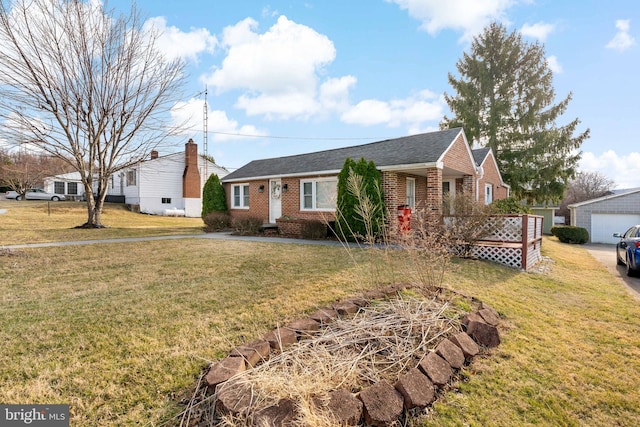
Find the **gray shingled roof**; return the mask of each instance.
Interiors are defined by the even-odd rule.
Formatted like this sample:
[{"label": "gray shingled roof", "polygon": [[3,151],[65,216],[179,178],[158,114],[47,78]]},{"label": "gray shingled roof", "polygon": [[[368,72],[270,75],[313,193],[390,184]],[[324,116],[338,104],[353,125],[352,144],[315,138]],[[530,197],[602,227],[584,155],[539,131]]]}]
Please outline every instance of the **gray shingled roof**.
[{"label": "gray shingled roof", "polygon": [[224,177],[221,181],[228,181],[260,177],[295,175],[328,171],[340,171],[347,157],[357,161],[362,158],[368,161],[373,161],[377,167],[382,167],[431,163],[439,161],[442,155],[454,141],[462,129],[457,128],[446,130],[426,133],[376,142],[355,146],[291,156],[258,160],[253,161]]},{"label": "gray shingled roof", "polygon": [[488,154],[490,150],[491,149],[487,147],[483,147],[485,148],[473,149],[472,152],[476,165],[479,166],[483,163]]}]

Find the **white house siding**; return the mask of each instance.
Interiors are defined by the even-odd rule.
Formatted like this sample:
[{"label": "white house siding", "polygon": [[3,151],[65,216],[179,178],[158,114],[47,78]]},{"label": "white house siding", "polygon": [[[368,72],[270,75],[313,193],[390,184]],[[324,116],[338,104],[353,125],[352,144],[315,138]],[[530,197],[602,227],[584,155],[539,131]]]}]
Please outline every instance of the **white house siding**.
[{"label": "white house siding", "polygon": [[160,215],[167,209],[184,209],[184,201],[182,195],[182,176],[184,169],[184,153],[180,152],[144,162],[139,165],[138,182],[138,189],[140,212]]},{"label": "white house siding", "polygon": [[589,231],[590,241],[594,243],[614,243],[615,239],[609,236],[616,232],[623,232],[636,223],[628,223],[640,216],[640,190],[634,190],[627,193],[618,194],[576,204],[570,206],[571,212],[571,225],[582,227]]}]

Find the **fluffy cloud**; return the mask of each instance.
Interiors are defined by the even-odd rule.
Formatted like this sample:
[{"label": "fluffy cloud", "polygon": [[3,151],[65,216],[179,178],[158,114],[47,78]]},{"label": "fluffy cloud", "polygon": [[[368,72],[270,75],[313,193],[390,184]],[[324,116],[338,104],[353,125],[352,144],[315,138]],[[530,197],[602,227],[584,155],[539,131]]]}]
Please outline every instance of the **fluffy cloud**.
[{"label": "fluffy cloud", "polygon": [[563,68],[562,67],[558,61],[557,57],[554,55],[550,55],[552,56],[547,57],[547,64],[553,73],[554,73],[558,74],[563,72]]},{"label": "fluffy cloud", "polygon": [[407,10],[410,16],[422,22],[421,28],[433,35],[446,28],[462,31],[463,35],[461,40],[469,40],[476,34],[480,33],[487,24],[494,20],[502,20],[507,9],[515,4],[515,0],[451,0],[447,1],[437,0],[386,0],[399,5],[401,9]]},{"label": "fluffy cloud", "polygon": [[614,37],[609,42],[605,47],[611,49],[622,52],[632,47],[636,42],[634,38],[629,34],[630,26],[630,20],[617,20],[615,25],[618,31]]},{"label": "fluffy cloud", "polygon": [[544,42],[549,34],[554,30],[554,25],[541,22],[534,24],[524,24],[520,31],[522,35],[539,39],[540,41]]},{"label": "fluffy cloud", "polygon": [[422,91],[416,95],[403,99],[398,99],[389,101],[371,100],[364,100],[353,106],[343,113],[341,117],[343,122],[351,124],[358,124],[367,126],[384,124],[390,127],[397,127],[405,125],[411,128],[419,128],[423,126],[424,122],[439,120],[443,115],[443,100],[439,97],[429,91]]},{"label": "fluffy cloud", "polygon": [[594,172],[598,171],[615,182],[615,187],[620,189],[635,188],[639,186],[637,177],[640,175],[640,152],[634,152],[620,156],[611,150],[609,150],[599,155],[589,152],[583,153],[579,166],[581,171]]},{"label": "fluffy cloud", "polygon": [[[207,125],[208,130],[212,135],[211,140],[215,142],[222,142],[240,139],[253,136],[264,136],[268,133],[258,130],[254,125],[241,125],[235,120],[230,119],[227,115],[225,111],[217,110],[208,110],[207,115],[208,116]],[[178,103],[171,111],[171,115],[174,125],[184,125],[186,133],[190,135],[203,131],[203,120],[204,100],[191,98],[189,101]]]},{"label": "fluffy cloud", "polygon": [[244,92],[238,100],[236,107],[244,109],[248,115],[263,115],[273,118],[289,118],[300,117],[305,118],[317,112],[319,104],[316,98],[319,80],[325,66],[331,63],[335,58],[336,53],[333,43],[325,36],[308,27],[289,20],[284,16],[280,16],[275,25],[263,34],[256,34],[257,23],[250,18],[224,30],[222,45],[229,51],[220,68],[204,78],[206,83],[215,87],[218,93],[238,89]]},{"label": "fluffy cloud", "polygon": [[186,60],[190,60],[196,62],[199,54],[204,52],[213,53],[218,43],[217,38],[204,28],[198,29],[193,28],[188,32],[184,32],[173,26],[168,26],[165,17],[155,17],[148,20],[144,23],[145,30],[155,29],[160,35],[157,42],[157,47],[169,58],[181,57]]}]

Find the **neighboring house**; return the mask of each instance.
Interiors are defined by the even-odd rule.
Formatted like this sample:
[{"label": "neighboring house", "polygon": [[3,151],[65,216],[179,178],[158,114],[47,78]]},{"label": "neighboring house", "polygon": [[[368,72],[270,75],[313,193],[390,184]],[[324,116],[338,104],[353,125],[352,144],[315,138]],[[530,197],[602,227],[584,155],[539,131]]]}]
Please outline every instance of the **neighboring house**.
[{"label": "neighboring house", "polygon": [[[158,151],[153,151],[149,160],[142,161],[115,174],[111,179],[107,193],[107,197],[113,200],[120,198],[135,211],[151,214],[162,215],[183,215],[189,217],[200,217],[202,207],[202,191],[205,184],[210,175],[216,174],[221,178],[229,173],[226,169],[201,157],[198,153],[198,146],[190,139],[185,146],[185,151],[158,157]],[[44,187],[62,190],[63,183],[68,194],[68,189],[76,187],[80,197],[84,195],[79,173],[75,172],[71,174],[61,175],[45,179],[45,183],[49,182],[52,187]]]},{"label": "neighboring house", "polygon": [[85,195],[84,187],[80,179],[80,172],[72,172],[68,173],[44,178],[44,191],[55,194],[64,195],[67,200],[84,200],[84,193]]},{"label": "neighboring house", "polygon": [[543,234],[551,234],[551,229],[556,223],[556,210],[559,208],[556,206],[547,206],[537,205],[531,207],[531,211],[534,215],[543,216]]},{"label": "neighboring house", "polygon": [[589,232],[591,243],[614,243],[620,240],[612,236],[615,232],[624,233],[630,226],[640,224],[640,187],[622,191],[617,191],[613,194],[582,202],[569,205],[571,216],[571,225],[585,228]]},{"label": "neighboring house", "polygon": [[[502,181],[493,156],[490,152],[477,154],[481,167],[477,164],[462,128],[455,128],[355,146],[298,155],[253,161],[224,177],[222,181],[226,191],[231,217],[236,218],[257,218],[266,223],[275,223],[278,218],[285,216],[306,219],[334,220],[337,191],[337,176],[347,159],[373,161],[382,175],[385,204],[390,213],[396,212],[399,206],[431,206],[438,210],[442,209],[444,194],[466,191],[478,200],[486,201],[489,187],[491,199],[500,199],[508,196],[508,188]],[[480,191],[484,197],[479,197],[478,186],[482,186]]]}]

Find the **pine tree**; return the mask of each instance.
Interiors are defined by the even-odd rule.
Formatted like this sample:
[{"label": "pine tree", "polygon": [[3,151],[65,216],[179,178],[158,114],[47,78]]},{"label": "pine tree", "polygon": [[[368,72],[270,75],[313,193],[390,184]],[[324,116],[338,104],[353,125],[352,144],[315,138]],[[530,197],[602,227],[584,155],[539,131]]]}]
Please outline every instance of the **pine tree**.
[{"label": "pine tree", "polygon": [[215,212],[227,212],[226,195],[224,189],[219,178],[216,174],[212,174],[208,179],[204,186],[203,190],[202,217],[203,219],[208,213]]},{"label": "pine tree", "polygon": [[337,211],[337,223],[339,235],[349,238],[373,238],[379,233],[384,225],[384,202],[382,190],[382,178],[373,161],[367,162],[363,157],[357,162],[347,157],[338,178]]},{"label": "pine tree", "polygon": [[580,121],[576,119],[563,126],[557,126],[556,121],[566,110],[572,94],[554,105],[555,91],[553,87],[553,74],[546,61],[544,46],[538,43],[525,43],[517,31],[508,33],[505,27],[497,23],[492,23],[478,36],[474,38],[469,53],[465,52],[456,65],[461,78],[457,79],[449,72],[449,82],[456,92],[456,96],[444,95],[454,118],[444,118],[441,127],[446,128],[462,126],[471,145],[489,147],[493,150],[504,179],[511,187],[511,196],[530,202],[557,202],[562,198],[569,179],[574,176],[580,156],[579,147],[589,135],[589,130],[574,136],[575,131]]}]

